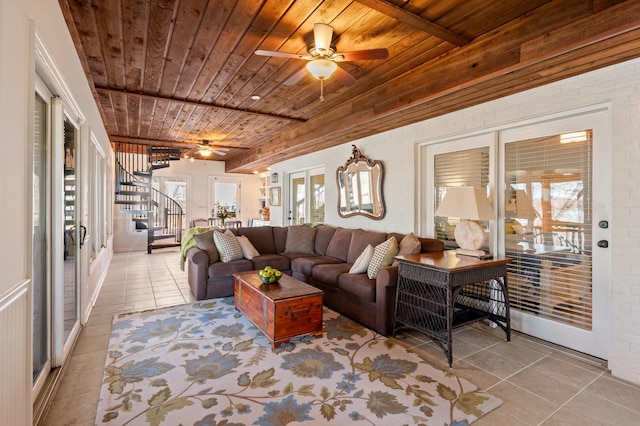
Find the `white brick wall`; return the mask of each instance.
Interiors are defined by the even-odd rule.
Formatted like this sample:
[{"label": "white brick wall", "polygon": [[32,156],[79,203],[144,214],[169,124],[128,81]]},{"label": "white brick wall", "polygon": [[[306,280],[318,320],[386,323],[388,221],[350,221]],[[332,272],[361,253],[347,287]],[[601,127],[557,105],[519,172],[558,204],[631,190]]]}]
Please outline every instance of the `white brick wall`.
[{"label": "white brick wall", "polygon": [[344,226],[386,229],[403,232],[409,230],[416,218],[408,217],[416,211],[412,195],[416,189],[408,170],[414,163],[414,145],[425,140],[436,140],[490,128],[504,127],[512,123],[596,104],[610,103],[612,113],[612,150],[611,203],[610,210],[612,267],[611,276],[611,349],[608,365],[615,376],[640,384],[640,176],[640,59],[628,62],[558,82],[460,111],[353,142],[371,158],[384,160],[387,171],[385,189],[389,213],[382,223],[342,222],[333,214],[336,197],[331,178],[337,167],[349,157],[351,143],[277,165],[272,169],[283,171],[295,166],[325,164],[327,177],[327,222]]}]

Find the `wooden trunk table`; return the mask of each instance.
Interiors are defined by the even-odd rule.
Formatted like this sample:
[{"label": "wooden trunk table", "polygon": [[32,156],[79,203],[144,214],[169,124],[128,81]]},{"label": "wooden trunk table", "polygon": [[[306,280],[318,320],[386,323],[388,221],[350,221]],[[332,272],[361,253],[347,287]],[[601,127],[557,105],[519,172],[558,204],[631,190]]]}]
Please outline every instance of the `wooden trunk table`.
[{"label": "wooden trunk table", "polygon": [[322,331],[323,291],[316,288],[292,277],[283,274],[277,284],[263,284],[257,271],[234,273],[234,307],[245,314],[267,337],[275,349],[282,343],[287,343],[293,337],[310,334],[321,337]]}]

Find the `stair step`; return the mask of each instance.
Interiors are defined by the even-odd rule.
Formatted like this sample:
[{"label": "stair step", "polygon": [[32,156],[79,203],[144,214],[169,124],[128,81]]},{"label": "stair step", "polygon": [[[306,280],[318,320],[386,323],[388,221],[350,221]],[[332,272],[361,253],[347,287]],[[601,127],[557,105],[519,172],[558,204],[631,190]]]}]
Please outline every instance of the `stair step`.
[{"label": "stair step", "polygon": [[120,182],[121,187],[122,186],[127,186],[142,187],[146,188],[149,186],[149,182],[135,181],[124,181]]},{"label": "stair step", "polygon": [[151,249],[158,249],[169,248],[180,247],[182,243],[178,242],[173,242],[175,243],[167,243],[153,244],[151,245]]},{"label": "stair step", "polygon": [[116,191],[116,195],[131,196],[149,197],[150,193],[147,191],[139,191],[123,190],[125,191],[120,190],[122,191]]},{"label": "stair step", "polygon": [[147,171],[134,171],[133,174],[135,176],[146,177],[150,177],[151,175],[151,173]]},{"label": "stair step", "polygon": [[153,240],[155,241],[165,239],[174,238],[177,236],[174,234],[154,234],[153,236]]},{"label": "stair step", "polygon": [[149,213],[149,211],[148,210],[130,209],[120,209],[120,212],[124,214],[134,214],[145,215]]},{"label": "stair step", "polygon": [[147,205],[147,201],[139,200],[114,200],[114,204],[125,205],[136,205],[145,206]]},{"label": "stair step", "polygon": [[151,165],[151,169],[154,170],[166,168],[170,167],[170,164],[166,163],[161,163],[159,164],[153,164]]}]

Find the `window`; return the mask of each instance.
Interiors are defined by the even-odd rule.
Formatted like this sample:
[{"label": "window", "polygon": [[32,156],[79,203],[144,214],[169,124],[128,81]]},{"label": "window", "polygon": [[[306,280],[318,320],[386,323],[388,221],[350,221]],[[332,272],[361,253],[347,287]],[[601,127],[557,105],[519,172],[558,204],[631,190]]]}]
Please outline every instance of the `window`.
[{"label": "window", "polygon": [[[443,200],[448,188],[456,186],[472,186],[485,189],[489,196],[489,147],[472,149],[439,154],[434,156],[434,162],[435,212]],[[447,248],[456,248],[457,245],[454,240],[454,230],[459,218],[434,217],[434,225],[437,238],[444,241]],[[488,222],[484,226],[488,229]]]}]

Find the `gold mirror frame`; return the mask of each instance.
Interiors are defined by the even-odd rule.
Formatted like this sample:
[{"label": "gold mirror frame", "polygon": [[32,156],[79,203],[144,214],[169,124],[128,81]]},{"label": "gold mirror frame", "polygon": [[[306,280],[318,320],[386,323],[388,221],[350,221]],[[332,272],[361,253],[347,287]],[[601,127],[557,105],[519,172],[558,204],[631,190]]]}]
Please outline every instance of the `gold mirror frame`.
[{"label": "gold mirror frame", "polygon": [[343,166],[338,167],[336,177],[339,191],[338,202],[338,216],[345,218],[357,215],[362,215],[375,220],[380,220],[384,217],[386,212],[383,195],[383,185],[384,169],[381,161],[366,158],[356,146],[352,145],[352,155]]}]

